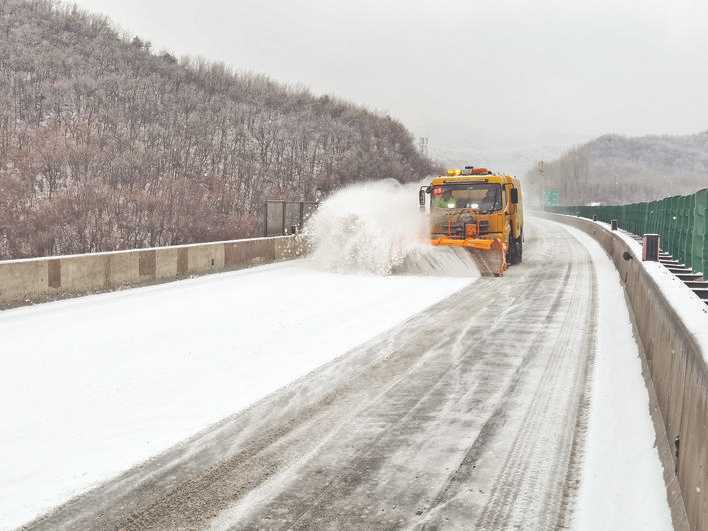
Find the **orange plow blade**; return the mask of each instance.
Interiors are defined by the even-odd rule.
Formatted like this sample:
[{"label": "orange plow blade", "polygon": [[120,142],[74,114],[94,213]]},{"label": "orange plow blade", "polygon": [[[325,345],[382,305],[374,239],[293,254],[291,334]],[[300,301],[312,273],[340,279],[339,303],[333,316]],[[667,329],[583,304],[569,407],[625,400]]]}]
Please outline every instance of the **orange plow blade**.
[{"label": "orange plow blade", "polygon": [[482,276],[502,276],[508,267],[506,259],[506,250],[503,242],[499,239],[491,240],[471,238],[464,239],[457,239],[445,237],[435,238],[431,240],[432,245],[437,246],[462,247],[468,249],[471,255],[476,262]]}]

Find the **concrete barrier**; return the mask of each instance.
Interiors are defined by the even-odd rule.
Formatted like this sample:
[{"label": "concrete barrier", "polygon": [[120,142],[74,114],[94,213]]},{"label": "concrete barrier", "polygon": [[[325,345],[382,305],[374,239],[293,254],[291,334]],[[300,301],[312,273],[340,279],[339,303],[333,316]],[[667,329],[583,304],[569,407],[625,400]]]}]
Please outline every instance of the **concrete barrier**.
[{"label": "concrete barrier", "polygon": [[[708,531],[708,373],[705,354],[701,347],[641,262],[641,257],[627,260],[622,256],[626,251],[633,255],[629,245],[621,237],[587,219],[553,214],[542,214],[543,217],[573,226],[592,236],[606,250],[619,271],[634,317],[650,377],[650,395],[654,394],[660,412],[656,412],[664,427],[657,430],[657,438],[663,437],[666,441],[657,441],[661,453],[662,442],[667,443],[669,456],[662,455],[665,469],[665,479],[675,527]],[[667,459],[670,463],[667,471]]]},{"label": "concrete barrier", "polygon": [[303,253],[304,246],[295,236],[283,236],[134,250],[18,260],[0,262],[0,307],[9,307],[131,286],[169,281],[190,276],[242,268],[296,257]]}]

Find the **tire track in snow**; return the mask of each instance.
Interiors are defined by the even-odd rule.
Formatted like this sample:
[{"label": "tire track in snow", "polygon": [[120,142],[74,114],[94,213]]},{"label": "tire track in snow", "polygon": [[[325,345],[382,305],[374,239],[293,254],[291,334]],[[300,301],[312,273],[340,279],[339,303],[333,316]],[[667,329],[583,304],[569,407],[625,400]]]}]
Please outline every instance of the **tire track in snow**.
[{"label": "tire track in snow", "polygon": [[591,272],[584,250],[561,229],[548,222],[535,221],[538,236],[529,239],[525,263],[501,279],[484,279],[374,340],[306,376],[241,413],[48,515],[33,527],[40,529],[102,528],[107,529],[381,528],[420,527],[470,528],[472,521],[488,528],[557,522],[560,514],[587,352],[591,345],[592,308]]}]

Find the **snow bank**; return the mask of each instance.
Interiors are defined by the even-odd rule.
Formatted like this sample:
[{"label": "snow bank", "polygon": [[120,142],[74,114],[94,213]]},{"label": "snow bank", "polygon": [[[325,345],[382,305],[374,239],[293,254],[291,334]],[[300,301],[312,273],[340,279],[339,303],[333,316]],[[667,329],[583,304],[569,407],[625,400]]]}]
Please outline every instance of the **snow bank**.
[{"label": "snow bank", "polygon": [[621,529],[627,531],[673,530],[660,459],[655,444],[656,435],[650,416],[648,392],[642,374],[642,366],[629,312],[618,272],[611,260],[595,240],[580,230],[563,226],[590,251],[595,266],[599,308],[597,341],[592,380],[591,405],[582,474],[573,527],[577,530]]},{"label": "snow bank", "polygon": [[464,250],[434,248],[425,241],[429,239],[428,217],[420,213],[418,203],[418,191],[420,184],[399,184],[395,179],[354,185],[339,191],[325,201],[307,223],[304,232],[312,248],[310,258],[313,266],[323,270],[337,272],[363,272],[380,275],[400,273],[447,276],[479,276],[479,272],[474,262]]},{"label": "snow bank", "polygon": [[394,326],[465,286],[471,279],[339,274],[314,270],[306,261],[295,261],[156,286],[99,295],[0,312],[3,364],[0,374],[0,403],[5,404],[0,433],[0,529],[12,528],[155,455],[213,423],[244,408],[286,384]]}]

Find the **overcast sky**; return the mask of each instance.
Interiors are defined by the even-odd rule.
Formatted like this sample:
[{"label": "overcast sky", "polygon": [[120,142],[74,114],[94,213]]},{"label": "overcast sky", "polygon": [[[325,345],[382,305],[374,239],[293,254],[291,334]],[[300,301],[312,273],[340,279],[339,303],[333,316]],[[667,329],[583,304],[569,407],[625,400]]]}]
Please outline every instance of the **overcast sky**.
[{"label": "overcast sky", "polygon": [[655,133],[693,133],[708,129],[708,0],[533,0],[205,0],[185,2],[173,0],[79,0],[78,5],[109,16],[121,29],[153,42],[153,47],[225,62],[239,69],[264,73],[279,81],[309,86],[315,93],[331,93],[394,115],[417,136],[428,136],[435,154],[451,158],[482,159],[513,167],[499,168],[519,172],[533,159],[554,157],[559,149],[608,132],[636,135]]}]

